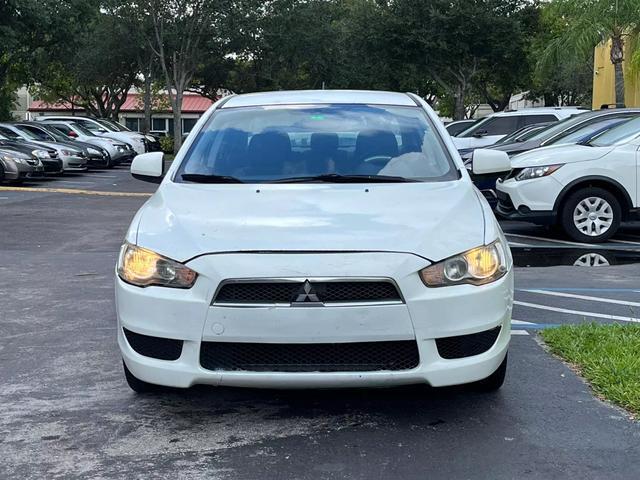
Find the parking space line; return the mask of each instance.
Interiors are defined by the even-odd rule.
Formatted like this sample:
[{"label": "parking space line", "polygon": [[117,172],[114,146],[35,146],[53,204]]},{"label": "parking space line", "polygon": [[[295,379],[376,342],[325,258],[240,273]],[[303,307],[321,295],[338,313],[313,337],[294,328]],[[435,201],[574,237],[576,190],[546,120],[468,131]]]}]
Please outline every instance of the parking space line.
[{"label": "parking space line", "polygon": [[61,193],[65,194],[88,195],[104,196],[127,197],[150,197],[153,193],[131,192],[120,192],[100,191],[80,189],[62,188],[38,187],[9,187],[1,186],[0,191],[32,192],[41,193]]},{"label": "parking space line", "polygon": [[524,335],[528,336],[530,334],[525,330],[511,330],[511,335]]},{"label": "parking space line", "polygon": [[506,233],[505,232],[505,236],[510,237],[510,236],[520,238],[531,239],[546,242],[558,243],[562,244],[578,246],[593,248],[603,248],[612,244],[608,242],[604,243],[599,246],[595,246],[592,244],[583,243],[554,239],[543,237],[538,237],[520,234]]},{"label": "parking space line", "polygon": [[519,301],[514,301],[514,305],[518,305],[520,306],[563,313],[574,315],[579,315],[585,317],[589,317],[628,322],[640,323],[640,318],[628,317],[606,314],[585,311],[581,311],[543,305]]},{"label": "parking space line", "polygon": [[610,239],[614,242],[619,243],[629,244],[633,245],[640,246],[640,241],[636,241],[622,240],[614,238]]},{"label": "parking space line", "polygon": [[635,302],[597,297],[582,295],[553,291],[549,291],[534,289],[519,289],[519,291],[523,291],[525,292],[539,294],[562,297],[578,299],[582,300],[591,301],[636,307],[640,307],[640,302]]}]

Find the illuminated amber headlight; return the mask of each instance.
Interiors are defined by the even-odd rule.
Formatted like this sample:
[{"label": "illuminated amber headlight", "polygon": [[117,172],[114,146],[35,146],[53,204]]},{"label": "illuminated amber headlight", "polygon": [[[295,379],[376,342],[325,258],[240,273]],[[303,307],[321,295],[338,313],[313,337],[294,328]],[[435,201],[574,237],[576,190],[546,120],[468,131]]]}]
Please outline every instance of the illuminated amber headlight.
[{"label": "illuminated amber headlight", "polygon": [[175,288],[188,288],[192,287],[197,277],[197,273],[184,265],[147,249],[130,244],[125,242],[121,248],[117,269],[119,277],[126,282],[140,287],[155,286],[161,286]]},{"label": "illuminated amber headlight", "polygon": [[440,287],[461,284],[483,285],[497,280],[506,274],[508,270],[509,257],[504,245],[499,239],[491,244],[475,248],[432,265],[420,271],[420,276],[424,284],[429,287]]}]

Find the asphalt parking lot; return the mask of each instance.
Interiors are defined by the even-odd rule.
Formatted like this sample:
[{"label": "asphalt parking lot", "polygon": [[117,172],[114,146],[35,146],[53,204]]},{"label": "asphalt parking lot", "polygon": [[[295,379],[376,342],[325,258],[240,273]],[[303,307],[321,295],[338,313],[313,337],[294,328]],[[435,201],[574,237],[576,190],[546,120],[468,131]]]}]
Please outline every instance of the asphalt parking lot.
[{"label": "asphalt parking lot", "polygon": [[567,366],[544,351],[534,332],[557,324],[584,322],[640,322],[640,224],[629,225],[605,245],[589,246],[567,241],[551,230],[520,223],[504,223],[517,265],[512,345],[506,386],[496,394],[478,394],[464,388],[438,389],[418,387],[377,390],[283,391],[200,388],[138,397],[126,385],[116,344],[112,277],[118,249],[131,218],[155,187],[132,179],[125,167],[0,188],[0,478],[76,478],[367,479],[384,478],[425,479],[441,478],[534,479],[638,479],[640,470],[640,424],[618,409],[601,402]]}]

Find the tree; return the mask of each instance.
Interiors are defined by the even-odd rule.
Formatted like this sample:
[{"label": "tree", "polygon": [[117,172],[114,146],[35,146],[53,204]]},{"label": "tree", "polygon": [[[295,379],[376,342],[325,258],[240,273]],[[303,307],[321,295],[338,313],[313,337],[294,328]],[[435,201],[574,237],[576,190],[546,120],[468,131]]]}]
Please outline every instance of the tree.
[{"label": "tree", "polygon": [[216,36],[216,25],[227,15],[228,2],[217,0],[148,0],[140,4],[148,14],[153,34],[149,42],[159,61],[164,78],[174,117],[174,148],[177,153],[182,143],[182,116],[181,112],[184,91],[190,86],[200,60],[206,52],[203,47],[206,37]]},{"label": "tree", "polygon": [[100,12],[97,8],[91,12],[93,17],[85,16],[73,40],[43,53],[34,64],[34,70],[31,76],[40,97],[53,102],[62,100],[76,107],[82,108],[89,113],[98,117],[117,119],[120,109],[126,100],[130,89],[136,82],[138,71],[138,48],[130,43],[130,32],[115,16]]},{"label": "tree", "polygon": [[624,104],[624,91],[625,87],[623,66],[625,47],[625,43],[636,48],[636,52],[632,52],[632,57],[636,54],[639,42],[640,30],[640,0],[556,0],[551,5],[553,14],[563,19],[567,27],[563,30],[549,43],[541,62],[548,63],[554,58],[588,54],[593,55],[593,49],[602,42],[611,41],[610,60],[615,70],[615,91],[617,104]]},{"label": "tree", "polygon": [[504,81],[505,72],[510,75],[514,65],[526,59],[522,47],[526,33],[520,13],[531,4],[525,0],[433,0],[426,2],[419,0],[397,0],[390,3],[391,19],[388,34],[395,46],[395,57],[415,65],[435,81],[447,96],[454,99],[454,119],[462,119],[465,115],[465,100],[468,95],[484,86],[484,94],[490,100],[490,94],[498,89],[505,90],[499,108],[517,83],[511,78]]}]

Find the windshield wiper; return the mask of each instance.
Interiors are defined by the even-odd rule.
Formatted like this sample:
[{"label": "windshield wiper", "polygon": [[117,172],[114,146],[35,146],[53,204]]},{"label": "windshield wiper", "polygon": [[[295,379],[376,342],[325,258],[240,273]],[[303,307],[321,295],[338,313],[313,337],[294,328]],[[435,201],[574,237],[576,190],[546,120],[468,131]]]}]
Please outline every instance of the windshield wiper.
[{"label": "windshield wiper", "polygon": [[244,183],[243,181],[237,178],[230,176],[223,175],[205,174],[181,174],[181,178],[186,181],[198,183],[220,184],[221,183]]},{"label": "windshield wiper", "polygon": [[323,175],[295,177],[285,178],[274,180],[268,183],[311,183],[315,182],[338,183],[394,183],[419,182],[419,180],[411,179],[399,176],[375,175],[352,175],[330,174],[323,174]]}]

